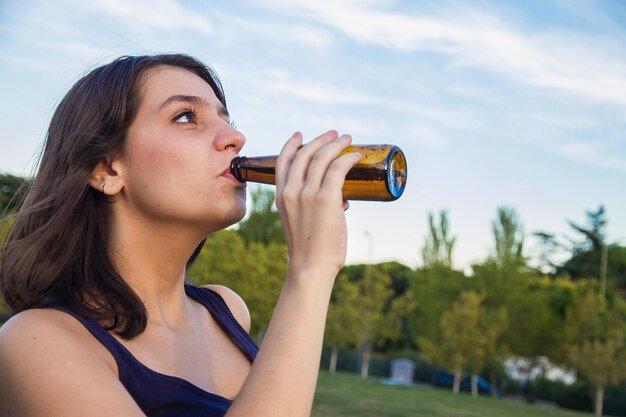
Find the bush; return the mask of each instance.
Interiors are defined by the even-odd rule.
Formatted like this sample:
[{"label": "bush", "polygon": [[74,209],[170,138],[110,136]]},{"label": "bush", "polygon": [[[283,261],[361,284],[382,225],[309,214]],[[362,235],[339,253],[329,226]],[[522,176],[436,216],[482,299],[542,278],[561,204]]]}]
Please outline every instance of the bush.
[{"label": "bush", "polygon": [[560,381],[551,381],[544,378],[539,378],[530,383],[530,395],[536,399],[552,402],[562,407],[585,411],[591,411],[592,407],[588,385],[581,382],[577,382],[571,385],[568,385]]},{"label": "bush", "polygon": [[605,394],[604,410],[605,414],[614,416],[625,417],[626,415],[626,383],[618,387],[607,387]]},{"label": "bush", "polygon": [[[552,402],[562,407],[572,409],[584,411],[592,411],[592,401],[591,399],[593,392],[589,385],[583,382],[579,381],[571,385],[567,385],[559,381],[551,381],[541,378],[531,383],[531,394],[534,398]],[[605,389],[605,397],[603,405],[604,414],[615,416],[626,416],[626,384],[619,387],[610,386]]]}]

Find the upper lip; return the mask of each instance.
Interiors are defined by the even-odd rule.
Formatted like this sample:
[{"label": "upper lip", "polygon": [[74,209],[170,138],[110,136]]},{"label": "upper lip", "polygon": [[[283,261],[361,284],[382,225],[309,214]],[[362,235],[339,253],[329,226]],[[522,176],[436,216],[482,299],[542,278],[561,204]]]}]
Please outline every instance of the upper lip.
[{"label": "upper lip", "polygon": [[231,168],[232,160],[239,155],[234,155],[233,158],[229,160],[228,164],[224,170],[220,173],[220,176],[231,174]]}]

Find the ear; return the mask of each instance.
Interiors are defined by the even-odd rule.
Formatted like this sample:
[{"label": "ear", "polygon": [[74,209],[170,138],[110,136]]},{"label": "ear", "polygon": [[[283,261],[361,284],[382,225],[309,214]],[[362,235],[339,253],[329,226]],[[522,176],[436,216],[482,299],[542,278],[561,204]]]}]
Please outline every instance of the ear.
[{"label": "ear", "polygon": [[121,192],[124,187],[123,171],[123,164],[116,158],[106,158],[99,162],[91,173],[89,181],[89,185],[96,190],[108,196],[113,196]]}]

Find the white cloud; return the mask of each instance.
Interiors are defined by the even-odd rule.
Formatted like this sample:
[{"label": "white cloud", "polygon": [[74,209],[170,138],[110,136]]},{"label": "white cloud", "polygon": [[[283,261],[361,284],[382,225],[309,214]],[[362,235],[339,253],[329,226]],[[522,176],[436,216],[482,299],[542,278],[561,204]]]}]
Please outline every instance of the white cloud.
[{"label": "white cloud", "polygon": [[350,133],[355,139],[355,143],[378,143],[388,141],[387,137],[393,131],[394,141],[401,143],[408,143],[431,149],[439,149],[447,146],[447,141],[440,128],[427,122],[417,122],[403,119],[391,127],[384,115],[377,118],[366,118],[350,115],[343,112],[335,113],[317,109],[314,102],[313,107],[304,105],[300,103],[296,105],[289,100],[266,100],[267,94],[255,95],[248,93],[243,98],[246,104],[255,110],[261,120],[275,120],[295,126],[304,131],[311,134],[317,134],[320,129],[336,129],[343,133]]},{"label": "white cloud", "polygon": [[601,168],[614,170],[622,172],[626,172],[626,158],[618,153],[612,152],[601,144],[597,142],[583,141],[578,140],[563,144],[557,149],[559,153],[573,160],[581,162]]},{"label": "white cloud", "polygon": [[30,56],[25,56],[14,53],[0,52],[0,61],[2,61],[10,66],[18,67],[30,70],[40,71],[44,68],[47,63],[44,59],[39,58]]},{"label": "white cloud", "polygon": [[437,149],[443,148],[447,145],[447,141],[437,128],[426,124],[418,123],[411,123],[402,129],[402,133],[395,135],[403,137],[403,141],[410,143],[414,143],[426,148]]},{"label": "white cloud", "polygon": [[256,79],[252,81],[255,87],[268,96],[272,96],[279,94],[306,101],[331,105],[335,104],[352,105],[365,105],[376,104],[382,102],[379,98],[371,95],[354,91],[350,89],[342,88],[323,82],[306,79],[295,79],[287,72],[283,70],[269,70],[263,79]]},{"label": "white cloud", "polygon": [[592,0],[551,0],[551,2],[568,14],[576,17],[577,19],[590,22],[600,27],[616,29],[619,29],[620,23],[626,15],[625,2],[615,1],[607,8],[598,7],[598,1]]},{"label": "white cloud", "polygon": [[[413,100],[401,99],[395,97],[379,96],[355,91],[349,88],[341,87],[330,83],[295,77],[290,72],[283,69],[271,68],[253,74],[240,72],[233,68],[229,73],[250,85],[258,93],[245,95],[248,103],[257,106],[263,101],[260,97],[272,97],[272,107],[274,112],[289,112],[293,110],[293,104],[276,108],[279,102],[288,102],[295,98],[298,107],[303,106],[303,102],[333,106],[338,105],[372,106],[391,111],[396,115],[399,125],[409,125],[406,129],[407,137],[412,136],[412,130],[417,126],[421,126],[418,131],[425,139],[418,142],[430,147],[440,147],[446,143],[434,127],[427,128],[423,126],[453,126],[459,129],[478,129],[483,126],[473,113],[473,109],[449,104],[444,105],[422,104],[417,99]],[[279,100],[275,100],[279,96],[284,96]],[[263,106],[271,106],[267,102]]]},{"label": "white cloud", "polygon": [[287,20],[262,20],[255,18],[247,18],[228,13],[217,12],[213,14],[220,22],[222,26],[219,31],[221,34],[229,32],[235,27],[239,35],[241,30],[258,38],[262,38],[281,43],[285,42],[313,48],[317,50],[324,50],[331,47],[335,44],[335,38],[331,32],[318,26],[310,25],[300,22],[294,22]]},{"label": "white cloud", "polygon": [[[23,54],[15,50],[0,52],[0,61],[3,61],[13,66],[18,66],[28,70],[46,74],[66,81],[69,74],[75,77],[79,77],[82,72],[90,68],[85,65],[88,63],[92,66],[96,63],[104,63],[116,56],[116,54],[110,51],[86,42],[74,41],[51,40],[41,39],[33,42],[33,51],[37,51],[37,53]],[[50,56],[62,57],[59,63],[52,65]]]},{"label": "white cloud", "polygon": [[327,84],[312,82],[312,83],[292,81],[276,81],[269,81],[261,85],[260,88],[275,93],[281,93],[292,97],[317,103],[332,104],[350,104],[359,105],[377,103],[377,99],[369,95],[348,90],[341,90]]},{"label": "white cloud", "polygon": [[147,29],[162,29],[166,30],[191,29],[204,34],[211,34],[214,30],[212,23],[205,17],[182,6],[174,0],[137,0],[133,1],[119,0],[84,1],[72,2],[75,6],[96,13],[103,13],[124,20],[136,27]]},{"label": "white cloud", "polygon": [[386,98],[380,101],[386,107],[395,111],[400,119],[404,119],[408,118],[426,122],[430,124],[451,128],[469,130],[476,130],[485,126],[485,122],[474,115],[474,109],[459,106],[453,104],[437,105],[421,104],[416,100],[399,100]]},{"label": "white cloud", "polygon": [[449,85],[446,86],[446,91],[452,95],[465,100],[473,100],[471,101],[479,100],[483,105],[486,104],[492,106],[502,106],[504,103],[503,99],[492,89],[476,84],[469,84],[452,81]]},{"label": "white cloud", "polygon": [[330,47],[334,44],[335,40],[330,32],[309,26],[297,25],[288,32],[286,33],[282,33],[283,36],[286,35],[298,43],[305,45],[309,45],[319,50],[322,50]]},{"label": "white cloud", "polygon": [[606,37],[595,37],[562,31],[543,32],[536,34],[523,32],[497,16],[461,8],[453,9],[447,8],[443,16],[413,16],[385,10],[368,2],[346,1],[323,3],[304,0],[267,0],[264,4],[275,10],[291,11],[318,21],[362,43],[374,44],[387,49],[402,51],[433,51],[450,57],[453,65],[487,69],[504,75],[518,82],[575,94],[585,97],[626,106],[626,51],[618,40]]},{"label": "white cloud", "polygon": [[68,62],[82,66],[86,63],[104,62],[117,55],[109,49],[103,48],[87,42],[79,41],[63,41],[59,40],[53,41],[41,39],[33,43],[34,44],[51,53],[64,57],[65,66],[68,66]]},{"label": "white cloud", "polygon": [[598,125],[598,121],[588,116],[582,116],[578,115],[566,116],[560,115],[556,113],[540,112],[532,112],[527,116],[532,120],[534,120],[546,125],[558,128],[562,130],[585,130],[594,128]]}]

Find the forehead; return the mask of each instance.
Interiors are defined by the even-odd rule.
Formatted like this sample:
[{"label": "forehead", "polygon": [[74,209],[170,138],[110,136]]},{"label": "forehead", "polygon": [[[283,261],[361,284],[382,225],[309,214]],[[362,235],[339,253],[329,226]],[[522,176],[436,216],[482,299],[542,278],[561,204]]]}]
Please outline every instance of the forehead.
[{"label": "forehead", "polygon": [[191,71],[179,67],[163,65],[146,70],[142,75],[140,86],[140,93],[141,101],[140,108],[153,110],[157,110],[162,103],[170,97],[176,95],[181,95],[198,96],[217,107],[221,107],[221,103],[208,83],[203,79]]}]

